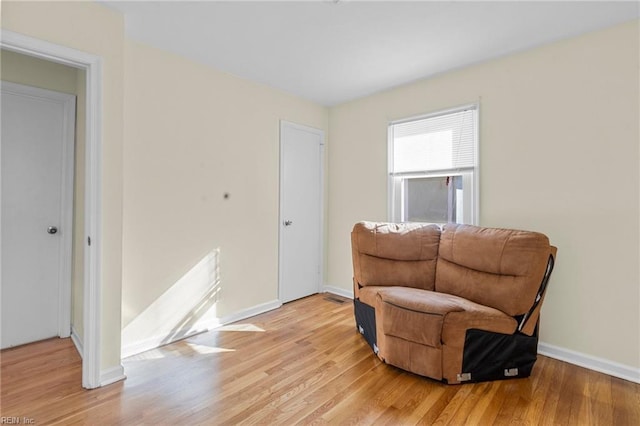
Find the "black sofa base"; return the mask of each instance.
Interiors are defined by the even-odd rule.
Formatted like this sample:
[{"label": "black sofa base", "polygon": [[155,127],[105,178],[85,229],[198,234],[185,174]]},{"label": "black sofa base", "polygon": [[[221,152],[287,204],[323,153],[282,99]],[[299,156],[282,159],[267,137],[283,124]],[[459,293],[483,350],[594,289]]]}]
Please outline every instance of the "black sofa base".
[{"label": "black sofa base", "polygon": [[534,334],[530,336],[517,332],[513,334],[504,334],[474,329],[467,330],[463,354],[461,381],[470,382],[476,382],[529,377],[537,358],[538,331],[536,326]]},{"label": "black sofa base", "polygon": [[357,331],[364,336],[366,341],[375,353],[378,354],[377,341],[376,328],[375,309],[372,307],[362,302],[358,299],[354,299],[354,311]]}]

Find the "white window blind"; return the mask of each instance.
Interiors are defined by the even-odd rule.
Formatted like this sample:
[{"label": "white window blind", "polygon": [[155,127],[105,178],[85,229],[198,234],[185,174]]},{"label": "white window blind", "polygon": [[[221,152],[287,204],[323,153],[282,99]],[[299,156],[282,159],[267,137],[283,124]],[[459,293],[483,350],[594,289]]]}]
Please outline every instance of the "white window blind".
[{"label": "white window blind", "polygon": [[475,153],[476,106],[461,110],[405,122],[392,124],[393,159],[391,173],[395,174],[399,173],[450,170],[457,170],[473,168],[476,162]]},{"label": "white window blind", "polygon": [[478,180],[478,142],[478,105],[470,105],[465,107],[439,112],[425,116],[389,123],[389,215],[392,221],[412,221],[443,224],[451,222],[478,224],[479,201]]}]

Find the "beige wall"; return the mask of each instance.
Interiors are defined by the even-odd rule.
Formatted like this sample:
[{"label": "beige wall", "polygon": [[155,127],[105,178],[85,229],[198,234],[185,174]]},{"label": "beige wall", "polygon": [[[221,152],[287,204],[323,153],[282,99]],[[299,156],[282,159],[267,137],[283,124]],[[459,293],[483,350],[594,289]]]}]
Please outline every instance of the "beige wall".
[{"label": "beige wall", "polygon": [[101,370],[106,371],[120,365],[120,325],[122,261],[122,178],[123,74],[124,21],[121,14],[92,2],[22,2],[2,1],[2,28],[36,38],[103,57],[103,74],[102,181],[102,245],[101,294],[102,298],[101,313]]},{"label": "beige wall", "polygon": [[55,91],[77,95],[76,117],[75,162],[74,169],[75,175],[73,205],[74,224],[72,286],[72,310],[71,324],[78,337],[82,340],[83,332],[83,289],[84,207],[84,175],[85,111],[85,72],[82,70],[20,54],[13,52],[2,50],[0,60],[1,67],[0,74],[2,80]]},{"label": "beige wall", "polygon": [[483,226],[512,227],[545,232],[559,249],[557,266],[551,281],[542,316],[541,342],[634,367],[640,367],[639,182],[639,38],[638,21],[626,24],[449,73],[330,109],[329,202],[329,285],[351,290],[350,229],[357,220],[387,220],[386,162],[387,148],[387,126],[388,121],[480,101],[480,221]]},{"label": "beige wall", "polygon": [[[281,118],[327,131],[327,109],[265,86],[240,79],[143,44],[127,40],[125,44],[125,99],[123,286],[123,346],[125,350],[137,342],[155,335],[168,336],[179,327],[201,320],[206,309],[215,309],[214,315],[220,318],[278,299],[279,122]],[[210,279],[218,293],[207,295],[208,282],[194,283],[198,279]],[[168,298],[185,297],[179,303],[164,301]],[[172,309],[184,311],[173,317]]]}]

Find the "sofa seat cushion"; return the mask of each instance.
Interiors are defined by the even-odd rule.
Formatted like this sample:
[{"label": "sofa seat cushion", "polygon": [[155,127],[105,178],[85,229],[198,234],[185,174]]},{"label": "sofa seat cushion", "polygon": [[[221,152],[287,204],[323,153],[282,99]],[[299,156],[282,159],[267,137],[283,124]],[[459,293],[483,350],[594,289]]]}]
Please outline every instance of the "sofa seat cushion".
[{"label": "sofa seat cushion", "polygon": [[396,337],[409,341],[438,348],[444,344],[448,344],[448,339],[457,343],[462,335],[462,342],[467,328],[474,328],[505,333],[514,333],[517,324],[516,320],[496,309],[478,304],[457,296],[449,294],[411,288],[396,287],[379,289],[376,310],[383,309],[383,316],[382,331],[387,335]]}]

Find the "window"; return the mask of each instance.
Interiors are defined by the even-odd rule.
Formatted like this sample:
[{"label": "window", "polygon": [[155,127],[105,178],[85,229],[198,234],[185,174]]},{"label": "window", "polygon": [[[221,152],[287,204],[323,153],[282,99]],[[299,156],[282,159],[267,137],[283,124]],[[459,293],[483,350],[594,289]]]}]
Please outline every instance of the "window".
[{"label": "window", "polygon": [[445,111],[416,118],[394,122],[389,125],[389,209],[391,221],[398,222],[422,222],[444,224],[449,222],[473,224],[478,224],[478,157],[477,106],[473,105],[458,109]]}]

